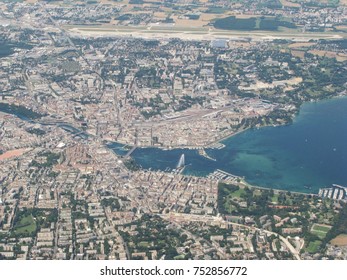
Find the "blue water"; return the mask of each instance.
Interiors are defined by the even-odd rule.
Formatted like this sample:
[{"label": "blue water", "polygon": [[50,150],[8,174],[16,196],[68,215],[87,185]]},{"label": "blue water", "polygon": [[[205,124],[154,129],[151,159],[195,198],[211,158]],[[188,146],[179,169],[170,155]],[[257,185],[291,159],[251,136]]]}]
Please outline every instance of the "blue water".
[{"label": "blue water", "polygon": [[26,44],[22,42],[13,43],[5,41],[4,41],[0,39],[0,58],[8,56],[14,53],[15,52],[14,50],[15,48],[22,49],[32,49],[33,46]]},{"label": "blue water", "polygon": [[187,166],[184,172],[192,175],[205,176],[218,168],[239,176],[244,176],[249,183],[265,187],[305,192],[317,192],[320,187],[329,186],[333,183],[347,185],[347,98],[343,97],[314,103],[306,103],[301,107],[300,112],[291,125],[275,127],[267,127],[249,130],[229,138],[222,142],[227,146],[223,149],[206,149],[207,153],[218,161],[215,162],[200,156],[196,150],[181,149],[171,150],[163,150],[152,148],[137,149],[131,156],[144,168],[150,168],[154,170],[164,170],[168,167],[175,168],[181,154],[184,152]]}]

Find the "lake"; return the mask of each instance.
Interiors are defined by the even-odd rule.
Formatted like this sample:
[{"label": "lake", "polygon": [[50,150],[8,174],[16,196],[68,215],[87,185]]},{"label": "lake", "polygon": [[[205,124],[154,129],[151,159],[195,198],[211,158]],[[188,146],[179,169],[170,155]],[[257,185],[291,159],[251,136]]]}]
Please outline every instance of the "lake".
[{"label": "lake", "polygon": [[[135,150],[132,156],[143,168],[155,170],[163,170],[175,168],[182,153],[184,153],[187,166],[183,174],[205,176],[215,170],[220,169],[239,176],[244,176],[249,183],[263,187],[304,192],[318,192],[318,188],[329,186],[334,183],[343,185],[347,185],[347,97],[342,97],[323,101],[303,104],[298,115],[290,125],[274,127],[265,127],[258,129],[250,129],[221,142],[227,146],[221,150],[215,149],[206,149],[207,153],[218,161],[213,161],[200,156],[196,150],[181,149],[169,150],[163,150],[155,148],[143,148]],[[114,144],[113,148],[118,153],[126,153],[120,144]]]}]

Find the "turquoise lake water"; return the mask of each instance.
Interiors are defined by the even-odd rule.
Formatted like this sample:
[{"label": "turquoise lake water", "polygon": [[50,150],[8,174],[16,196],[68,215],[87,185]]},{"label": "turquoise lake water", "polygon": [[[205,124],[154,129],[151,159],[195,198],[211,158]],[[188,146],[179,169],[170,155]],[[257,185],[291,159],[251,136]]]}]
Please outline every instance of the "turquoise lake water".
[{"label": "turquoise lake water", "polygon": [[164,170],[168,168],[175,168],[181,154],[184,153],[187,166],[184,171],[185,174],[205,176],[216,169],[220,169],[239,176],[244,176],[249,183],[264,187],[296,191],[316,193],[320,187],[329,186],[333,183],[347,185],[347,98],[345,97],[311,103],[305,103],[301,108],[299,114],[291,125],[247,130],[222,142],[227,146],[221,150],[213,149],[206,149],[207,153],[218,161],[215,162],[200,156],[196,150],[181,149],[171,150],[162,150],[154,148],[137,149],[131,156],[144,168],[155,170]]}]

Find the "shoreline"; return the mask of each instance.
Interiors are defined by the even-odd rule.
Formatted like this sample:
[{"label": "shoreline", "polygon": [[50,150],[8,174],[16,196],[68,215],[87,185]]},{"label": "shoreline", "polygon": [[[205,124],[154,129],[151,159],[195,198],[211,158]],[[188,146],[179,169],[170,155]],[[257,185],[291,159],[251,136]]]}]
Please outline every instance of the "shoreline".
[{"label": "shoreline", "polygon": [[[306,187],[305,188],[306,184],[302,183],[302,187],[294,188],[297,190],[293,191],[289,188],[284,188],[280,189],[269,186],[270,187],[266,187],[259,185],[254,185],[248,182],[246,177],[242,182],[247,186],[254,188],[262,189],[267,190],[272,189],[281,192],[288,192],[301,194],[308,195],[312,195],[317,196],[320,187],[321,189],[325,185],[318,185],[313,189]],[[295,114],[294,113],[292,118],[293,124],[298,116],[302,110],[302,105],[307,104],[313,104],[321,102],[325,103],[334,100],[347,97],[345,90],[339,94],[331,97],[318,100],[311,100],[303,102],[300,106]],[[207,172],[199,172],[199,169],[195,172],[189,172],[189,174],[183,174],[186,176],[190,176],[206,178],[211,173],[217,169],[224,169],[220,167],[211,167],[215,169]],[[245,128],[238,131],[229,134],[214,142],[215,143],[221,143],[222,141],[230,138],[248,130],[249,128]],[[182,147],[172,147],[167,150],[182,150],[188,148]],[[156,149],[163,150],[163,147],[150,147]],[[283,126],[288,125],[288,123],[286,123],[277,126]],[[203,148],[197,147],[192,148],[195,149],[201,149]],[[157,171],[165,172],[166,171],[158,169]],[[149,147],[138,147],[144,149]],[[259,126],[261,128],[266,126]],[[117,153],[114,149],[113,152]],[[335,181],[331,183],[336,183]],[[268,126],[272,125],[267,125]]]},{"label": "shoreline", "polygon": [[292,191],[288,190],[280,189],[269,187],[270,188],[260,186],[256,186],[249,183],[244,179],[239,183],[241,184],[245,187],[257,189],[264,190],[273,190],[275,194],[276,193],[284,193],[289,192],[292,194],[306,195],[309,196],[309,195],[314,196],[319,196],[318,193],[314,193],[310,192],[310,193],[296,191]]},{"label": "shoreline", "polygon": [[[183,146],[177,146],[171,147],[148,145],[150,146],[137,146],[138,149],[155,148],[162,150],[166,150],[187,149],[191,150],[210,149],[215,149],[211,146],[218,144],[221,144],[221,142],[237,135],[251,129],[256,129],[254,128],[260,129],[266,127],[279,127],[289,125],[294,122],[294,121],[300,113],[302,106],[306,103],[312,103],[323,102],[335,99],[342,98],[347,98],[347,90],[335,96],[331,96],[327,98],[322,99],[305,101],[301,103],[299,107],[297,107],[297,112],[294,113],[291,119],[291,122],[284,123],[279,125],[270,125],[272,124],[265,125],[261,125],[258,127],[254,126],[252,127],[242,128],[239,130],[232,132],[213,141],[206,145],[202,146],[189,146],[191,145]],[[104,140],[109,144],[115,143],[123,145],[129,146],[130,148],[134,146],[133,144],[108,140]]]},{"label": "shoreline", "polygon": [[[249,127],[247,128],[243,128],[237,131],[229,133],[219,139],[212,142],[208,145],[202,147],[198,146],[171,147],[149,146],[141,147],[137,147],[143,149],[150,148],[154,148],[162,150],[182,150],[186,149],[193,150],[201,150],[207,148],[214,148],[209,146],[216,144],[220,144],[223,141],[237,135],[250,129],[256,127]],[[300,104],[296,113],[292,116],[291,120],[294,121],[301,111],[301,107],[306,103],[310,103],[329,102],[330,100],[346,98],[347,96],[347,92],[343,91],[338,94],[337,95],[322,99],[306,101]],[[108,140],[104,140],[105,146],[111,150],[118,155],[120,155],[116,151],[107,145],[115,143],[126,145],[126,144],[119,142],[115,142]],[[254,186],[245,181],[246,184],[252,187],[263,189],[273,189],[270,187]],[[209,174],[202,175],[194,174],[194,173],[189,176],[202,177],[206,178]],[[307,194],[311,194],[316,195],[312,193],[302,192],[298,191],[297,193]],[[4,112],[4,114],[17,115],[14,113]],[[263,125],[258,128],[266,127],[272,125]],[[284,123],[278,126],[288,125],[288,123]],[[283,191],[290,191],[288,190],[280,190]],[[38,122],[40,121],[35,121]]]}]

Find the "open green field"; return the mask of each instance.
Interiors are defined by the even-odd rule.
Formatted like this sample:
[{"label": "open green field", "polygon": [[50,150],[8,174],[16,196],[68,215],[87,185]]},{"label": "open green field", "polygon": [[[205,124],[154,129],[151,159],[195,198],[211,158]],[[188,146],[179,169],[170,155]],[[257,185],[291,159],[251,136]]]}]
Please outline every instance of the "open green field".
[{"label": "open green field", "polygon": [[318,252],[319,248],[319,246],[323,243],[320,241],[313,241],[315,242],[310,242],[306,249],[308,252],[313,254],[317,252]]},{"label": "open green field", "polygon": [[243,195],[245,194],[245,190],[242,188],[240,188],[240,189],[234,192],[232,192],[230,196],[239,198]]},{"label": "open green field", "polygon": [[324,239],[326,235],[326,233],[318,231],[312,231],[310,232],[317,236],[321,239]]},{"label": "open green field", "polygon": [[148,248],[150,246],[149,242],[143,241],[141,241],[138,245],[138,247]]},{"label": "open green field", "polygon": [[21,217],[17,223],[14,226],[13,231],[14,229],[14,234],[18,235],[22,234],[26,234],[29,235],[35,232],[36,230],[36,223],[32,215],[28,215],[30,216],[25,216]]},{"label": "open green field", "polygon": [[206,13],[218,14],[222,14],[226,12],[227,10],[227,9],[219,7],[213,7],[209,8],[207,11],[206,9]]},{"label": "open green field", "polygon": [[271,199],[272,203],[278,204],[276,203],[278,203],[278,200],[279,194],[274,194]]},{"label": "open green field", "polygon": [[315,234],[317,236],[321,239],[325,238],[326,234],[328,233],[331,228],[331,226],[320,225],[318,224],[314,224],[311,229],[311,233]]},{"label": "open green field", "polygon": [[311,230],[317,231],[321,231],[327,233],[330,229],[331,227],[330,226],[326,226],[314,224],[313,227],[313,229]]},{"label": "open green field", "polygon": [[174,260],[184,260],[185,256],[186,255],[181,254],[183,255],[179,255],[175,257],[174,256]]}]

